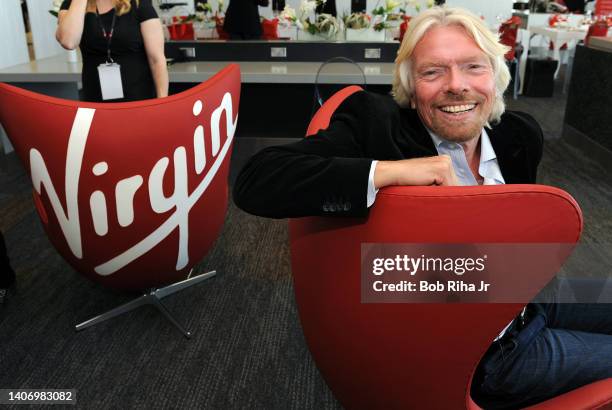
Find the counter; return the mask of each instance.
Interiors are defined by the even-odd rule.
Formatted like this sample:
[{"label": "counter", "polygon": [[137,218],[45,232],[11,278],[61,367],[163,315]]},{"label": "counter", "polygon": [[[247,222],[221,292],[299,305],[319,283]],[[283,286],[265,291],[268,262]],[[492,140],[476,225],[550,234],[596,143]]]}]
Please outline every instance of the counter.
[{"label": "counter", "polygon": [[601,50],[604,51],[612,52],[612,37],[591,37],[589,40],[589,47],[595,49]]},{"label": "counter", "polygon": [[[321,62],[276,62],[272,61],[254,62],[240,61],[242,86],[238,134],[243,136],[302,137],[314,108],[313,102],[314,86],[317,71],[321,66]],[[65,55],[61,55],[7,68],[0,69],[0,82],[7,82],[26,89],[44,94],[67,99],[78,99],[78,91],[81,78],[81,63],[68,63]],[[338,63],[325,66],[320,73],[319,80],[324,98],[342,86],[353,84],[364,85],[364,74],[369,89],[381,92],[389,92],[393,74],[394,64],[382,62],[358,62],[363,74],[355,65],[348,63]],[[224,61],[191,61],[172,64],[169,69],[170,93],[176,93],[208,79],[231,62]],[[0,127],[0,140],[6,151],[10,146]]]},{"label": "counter", "polygon": [[612,169],[612,118],[609,108],[612,104],[612,77],[611,73],[612,61],[612,39],[592,41],[589,47],[577,46],[568,95],[563,130],[563,137],[571,143],[586,151],[600,163],[606,165]]},{"label": "counter", "polygon": [[[0,69],[0,82],[37,83],[76,83],[80,81],[81,63],[67,63],[65,56],[61,55],[11,67]],[[314,83],[316,74],[322,62],[244,62],[238,62],[241,69],[242,83],[310,84]],[[225,61],[193,61],[173,64],[169,66],[169,77],[171,83],[198,83],[206,80],[231,62]],[[363,83],[363,77],[357,68],[347,63],[340,63],[326,66],[320,75],[319,82],[330,84],[344,84]],[[368,84],[391,84],[394,64],[374,62],[370,63],[360,62],[359,65],[365,73]]]}]

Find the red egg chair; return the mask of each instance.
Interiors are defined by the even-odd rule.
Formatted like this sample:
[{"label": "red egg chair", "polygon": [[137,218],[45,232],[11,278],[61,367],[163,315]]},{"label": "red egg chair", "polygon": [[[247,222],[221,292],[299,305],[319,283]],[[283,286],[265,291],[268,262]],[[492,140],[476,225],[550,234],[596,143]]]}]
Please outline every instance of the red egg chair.
[{"label": "red egg chair", "polygon": [[262,34],[261,38],[265,40],[275,40],[279,38],[278,33],[278,25],[279,21],[278,18],[270,19],[266,19],[264,18],[261,23],[262,30]]},{"label": "red egg chair", "polygon": [[587,34],[585,38],[585,45],[589,45],[591,37],[606,37],[608,32],[609,27],[607,20],[601,19],[591,24],[588,29]]},{"label": "red egg chair", "polygon": [[[296,300],[304,335],[315,362],[336,398],[348,409],[479,409],[470,396],[471,381],[479,361],[501,329],[516,316],[537,290],[509,303],[362,303],[361,246],[365,243],[440,244],[506,243],[561,244],[564,249],[559,255],[559,265],[580,237],[583,222],[580,208],[570,195],[559,189],[538,185],[502,185],[465,187],[390,187],[380,190],[367,218],[312,217],[291,219],[289,225],[292,267]],[[603,408],[612,404],[612,378],[583,387],[536,405],[532,409],[588,409]],[[315,115],[308,130],[309,135],[327,126],[332,113],[348,95],[359,91],[359,87],[349,87],[332,96]],[[507,286],[511,293],[513,283],[533,283],[542,288],[557,272],[549,266],[545,269],[519,270]],[[530,266],[532,261],[508,261]]]},{"label": "red egg chair", "polygon": [[147,303],[156,305],[185,335],[189,335],[165,310],[159,299],[214,275],[215,271],[190,278],[192,267],[206,255],[222,228],[228,201],[228,173],[234,134],[236,129],[240,92],[240,71],[233,63],[205,82],[179,94],[164,98],[122,103],[90,103],[54,98],[0,83],[0,121],[32,180],[34,201],[45,231],[58,251],[76,271],[103,285],[118,289],[133,290],[152,289],[140,298],[77,326],[79,330]]}]

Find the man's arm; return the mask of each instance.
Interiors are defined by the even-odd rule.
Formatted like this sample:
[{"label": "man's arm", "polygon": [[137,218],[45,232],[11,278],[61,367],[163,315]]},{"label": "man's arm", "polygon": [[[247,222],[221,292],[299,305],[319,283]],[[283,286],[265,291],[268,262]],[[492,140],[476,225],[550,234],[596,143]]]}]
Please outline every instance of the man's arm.
[{"label": "man's arm", "polygon": [[237,178],[233,193],[235,203],[245,211],[261,216],[280,218],[316,215],[340,215],[358,216],[367,214],[366,197],[369,172],[372,158],[367,158],[364,138],[366,134],[376,132],[374,124],[380,124],[378,132],[384,135],[384,121],[375,115],[379,111],[372,111],[372,98],[362,91],[348,97],[338,108],[333,116],[327,129],[295,143],[267,148],[253,156],[243,168]]},{"label": "man's arm", "polygon": [[453,169],[451,158],[447,155],[436,156],[393,161],[380,161],[377,165],[374,177],[374,183],[376,190],[386,186],[416,186],[439,185],[444,186],[455,185],[459,185],[458,180]]},{"label": "man's arm", "polygon": [[[391,185],[457,185],[450,158],[443,156],[432,156],[424,158],[404,159],[398,147],[393,145],[393,128],[398,128],[400,119],[393,116],[393,112],[378,99],[360,91],[347,98],[336,111],[328,128],[315,135],[291,144],[267,148],[252,157],[241,171],[235,184],[233,194],[235,203],[242,209],[255,215],[278,218],[322,215],[365,216],[368,211],[367,197],[371,182],[378,188]],[[381,159],[375,169],[373,181],[369,179],[372,160]],[[394,161],[384,161],[391,158],[399,159]]]},{"label": "man's arm", "polygon": [[255,215],[278,218],[317,215],[334,215],[361,216],[367,214],[366,197],[369,170],[372,160],[361,157],[358,147],[338,146],[333,140],[333,135],[345,132],[344,127],[337,125],[333,131],[326,131],[292,144],[267,148],[252,157],[240,173],[236,181],[233,193],[235,203],[242,209]]},{"label": "man's arm", "polygon": [[528,183],[535,183],[537,176],[537,170],[543,155],[543,149],[544,139],[543,132],[541,127],[534,117],[527,113],[521,112],[514,112],[514,114],[523,120],[525,129],[521,131],[521,134],[526,141],[528,153],[529,153],[529,164],[527,164],[531,171],[531,181]]}]

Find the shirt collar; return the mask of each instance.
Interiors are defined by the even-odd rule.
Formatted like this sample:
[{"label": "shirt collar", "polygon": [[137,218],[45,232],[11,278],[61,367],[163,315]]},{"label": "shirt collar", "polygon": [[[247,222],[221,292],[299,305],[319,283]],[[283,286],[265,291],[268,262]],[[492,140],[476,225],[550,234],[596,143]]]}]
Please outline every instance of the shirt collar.
[{"label": "shirt collar", "polygon": [[[497,159],[495,152],[493,148],[489,137],[484,127],[481,132],[480,139],[481,148],[480,159],[480,164],[488,161]],[[455,143],[444,139],[440,137],[428,128],[426,128],[433,141],[436,148],[439,148],[441,144],[445,143],[450,144],[457,144]]]},{"label": "shirt collar", "polygon": [[481,151],[480,156],[481,154],[481,164],[488,161],[497,159],[496,154],[493,148],[489,137],[484,127],[481,133],[480,141],[481,147],[480,146]]},{"label": "shirt collar", "polygon": [[[480,151],[481,149],[480,158],[479,173],[484,179],[484,185],[504,184],[505,182],[497,161],[497,157],[492,145],[490,138],[485,128],[483,128],[480,137]],[[443,139],[433,132],[428,128],[426,128],[438,152],[440,151],[440,146],[445,143],[451,145],[456,143]]]},{"label": "shirt collar", "polygon": [[441,138],[436,134],[428,128],[426,127],[427,130],[433,141],[436,148],[440,148],[439,147],[442,143],[446,141]]},{"label": "shirt collar", "polygon": [[505,182],[498,163],[496,154],[494,150],[489,137],[484,127],[481,134],[481,156],[479,169],[479,173],[484,179],[483,185],[491,185],[504,184]]}]

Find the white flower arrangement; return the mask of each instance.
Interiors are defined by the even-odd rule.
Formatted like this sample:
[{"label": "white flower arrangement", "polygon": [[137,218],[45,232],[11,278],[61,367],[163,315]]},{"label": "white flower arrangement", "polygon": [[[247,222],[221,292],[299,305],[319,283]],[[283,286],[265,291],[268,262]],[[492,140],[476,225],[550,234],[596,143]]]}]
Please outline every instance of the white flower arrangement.
[{"label": "white flower arrangement", "polygon": [[315,18],[314,22],[310,22],[310,18],[308,18],[302,22],[305,31],[309,32],[312,35],[316,35],[318,34],[330,38],[335,37],[340,30],[340,25],[339,21],[335,17],[330,14],[325,13],[321,13]]},{"label": "white flower arrangement", "polygon": [[[414,9],[418,14],[421,10],[421,0],[405,0],[405,5],[414,8]],[[435,5],[435,1],[433,0],[426,0],[426,1],[425,5],[427,9],[431,8]]]},{"label": "white flower arrangement", "polygon": [[[197,32],[203,28],[211,28],[216,25],[215,20],[215,16],[218,16],[218,12],[213,13],[213,8],[208,2],[196,1],[195,6],[195,14],[188,15],[184,22],[190,22],[190,21],[194,23],[194,28]],[[221,3],[220,10],[222,7]]]},{"label": "white flower arrangement", "polygon": [[353,13],[349,15],[343,19],[346,29],[353,29],[357,30],[362,29],[369,28],[371,24],[371,18],[368,14],[361,12],[363,13]]},{"label": "white flower arrangement", "polygon": [[296,26],[300,29],[308,32],[313,35],[319,33],[325,35],[333,36],[340,31],[340,24],[336,18],[328,14],[323,13],[318,15],[311,23],[311,16],[319,5],[325,4],[326,0],[302,0],[299,9],[299,16],[294,9],[287,4],[279,16],[280,24],[287,22]]},{"label": "white flower arrangement", "polygon": [[279,15],[279,19],[282,23],[282,21],[286,21],[292,23],[296,23],[298,20],[295,9],[288,5],[287,4]]},{"label": "white flower arrangement", "polygon": [[207,2],[196,2],[195,11],[196,9],[196,15],[207,15],[212,12],[212,6]]},{"label": "white flower arrangement", "polygon": [[399,16],[402,11],[396,12],[396,10],[403,4],[399,1],[395,0],[385,0],[385,4],[379,7],[375,7],[372,13],[375,18],[373,22],[373,28],[377,31],[381,31],[389,27],[387,23],[388,20],[399,20]]},{"label": "white flower arrangement", "polygon": [[314,12],[318,4],[319,3],[315,0],[303,0],[300,5],[301,16]]},{"label": "white flower arrangement", "polygon": [[381,30],[376,30],[376,25],[375,23],[378,19],[378,17],[373,18],[369,15],[365,13],[354,13],[344,18],[345,29],[345,35],[346,41],[353,42],[360,42],[364,41],[371,42],[385,41],[385,32]]},{"label": "white flower arrangement", "polygon": [[375,7],[375,8],[372,12],[373,15],[379,15],[384,16],[393,13],[395,9],[399,7],[402,3],[396,0],[386,0],[384,6]]}]

